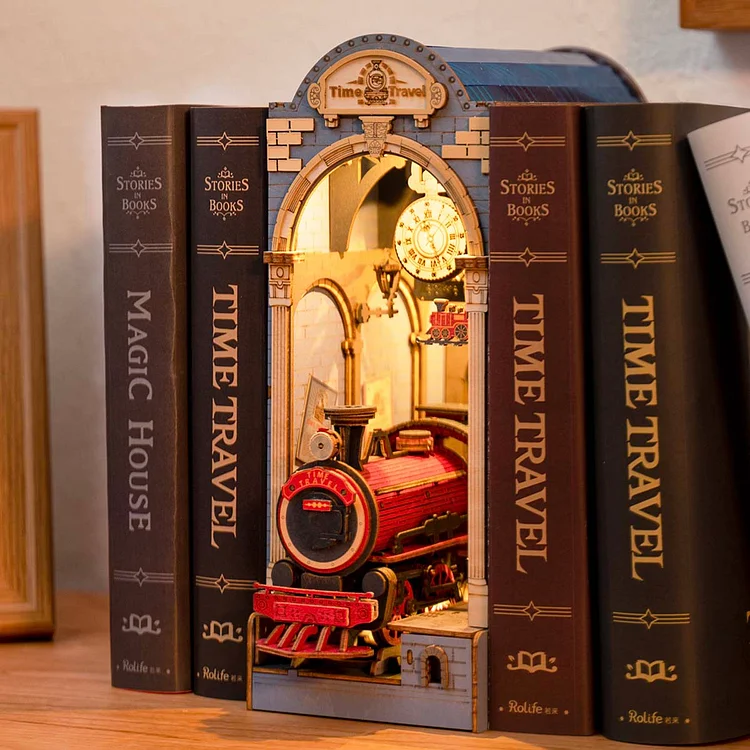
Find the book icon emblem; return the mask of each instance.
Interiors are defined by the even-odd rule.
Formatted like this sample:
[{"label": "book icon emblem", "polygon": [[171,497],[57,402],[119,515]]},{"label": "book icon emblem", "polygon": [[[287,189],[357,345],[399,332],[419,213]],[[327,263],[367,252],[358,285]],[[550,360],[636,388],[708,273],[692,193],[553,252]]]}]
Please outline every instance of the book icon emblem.
[{"label": "book icon emblem", "polygon": [[220,622],[213,620],[208,624],[203,623],[203,629],[202,638],[206,640],[215,640],[221,644],[228,641],[238,643],[243,642],[242,627],[235,628],[233,622]]},{"label": "book icon emblem", "polygon": [[521,670],[531,673],[542,672],[555,673],[559,668],[555,665],[556,657],[548,657],[545,652],[539,651],[532,653],[528,651],[519,650],[516,656],[508,655],[508,663],[505,667],[509,670],[516,671]]},{"label": "book icon emblem", "polygon": [[667,667],[665,660],[657,660],[650,662],[643,659],[636,660],[635,666],[628,664],[625,676],[627,680],[643,680],[649,683],[657,681],[664,681],[671,682],[677,680],[678,676],[674,665]]},{"label": "book icon emblem", "polygon": [[140,636],[146,634],[158,635],[161,633],[160,620],[154,620],[150,614],[139,615],[130,613],[129,617],[122,617],[123,624],[122,627],[122,632],[133,632]]}]

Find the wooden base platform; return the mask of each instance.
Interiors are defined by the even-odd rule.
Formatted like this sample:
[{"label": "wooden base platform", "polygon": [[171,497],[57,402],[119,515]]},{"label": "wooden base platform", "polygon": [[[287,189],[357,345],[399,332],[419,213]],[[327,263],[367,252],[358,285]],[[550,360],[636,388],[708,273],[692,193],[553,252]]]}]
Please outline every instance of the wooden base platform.
[{"label": "wooden base platform", "polygon": [[[640,746],[612,742],[600,737],[583,738],[530,735],[501,735],[492,731],[479,735],[451,731],[415,729],[378,724],[247,711],[244,702],[217,701],[189,694],[169,696],[138,693],[114,689],[110,685],[108,645],[108,615],[106,598],[79,594],[66,594],[58,597],[57,637],[53,643],[0,643],[0,746],[4,750],[32,750],[36,748],[74,749],[123,748],[182,750],[188,748],[279,750],[472,750],[634,750]],[[733,750],[750,750],[750,739],[725,745]]]}]

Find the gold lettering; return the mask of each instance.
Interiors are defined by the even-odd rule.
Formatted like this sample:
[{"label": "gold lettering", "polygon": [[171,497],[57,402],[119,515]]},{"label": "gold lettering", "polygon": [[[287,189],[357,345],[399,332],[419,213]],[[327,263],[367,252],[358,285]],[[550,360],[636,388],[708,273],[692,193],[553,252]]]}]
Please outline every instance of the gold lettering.
[{"label": "gold lettering", "polygon": [[527,573],[524,563],[525,558],[535,557],[547,560],[546,472],[533,467],[542,467],[546,460],[546,422],[544,413],[534,413],[534,421],[522,421],[517,414],[515,420],[515,504],[519,514],[516,520],[516,569],[520,572]]},{"label": "gold lettering", "polygon": [[654,297],[646,294],[639,304],[629,304],[622,299],[622,314],[625,392],[625,402],[627,407],[638,412],[626,420],[627,464],[629,510],[632,515],[630,528],[631,578],[642,581],[641,566],[650,565],[664,566],[662,502],[660,479],[658,475],[659,459],[658,416],[641,413],[643,409],[657,405],[657,386]]},{"label": "gold lettering", "polygon": [[521,404],[545,401],[544,323],[544,295],[532,295],[535,301],[530,303],[520,303],[516,297],[513,301],[514,363],[514,386],[515,402]]},{"label": "gold lettering", "polygon": [[236,285],[228,285],[229,292],[213,291],[213,345],[212,384],[220,392],[215,394],[212,403],[212,422],[211,461],[212,485],[221,495],[217,498],[212,495],[211,508],[210,539],[212,548],[220,547],[216,536],[227,533],[236,538],[237,533],[237,460],[236,445],[238,434],[238,398],[227,391],[236,388],[238,375],[238,289]]}]

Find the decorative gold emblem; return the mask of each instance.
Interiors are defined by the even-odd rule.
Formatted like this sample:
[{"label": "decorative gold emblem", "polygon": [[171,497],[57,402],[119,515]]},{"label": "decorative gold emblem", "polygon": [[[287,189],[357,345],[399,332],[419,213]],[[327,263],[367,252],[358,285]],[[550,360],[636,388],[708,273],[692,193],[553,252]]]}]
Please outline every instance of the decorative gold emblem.
[{"label": "decorative gold emblem", "polygon": [[394,240],[396,255],[403,268],[416,278],[426,281],[436,281],[448,278],[456,273],[456,257],[466,253],[466,234],[459,214],[450,198],[437,195],[426,195],[411,203],[400,216],[397,222]]},{"label": "decorative gold emblem", "polygon": [[508,664],[506,664],[506,669],[514,671],[522,670],[533,674],[540,671],[552,673],[556,672],[559,668],[555,665],[556,657],[548,657],[546,652],[540,651],[532,653],[528,651],[519,650],[516,656],[508,655]]},{"label": "decorative gold emblem", "polygon": [[165,573],[146,571],[139,567],[138,571],[123,570],[115,569],[113,572],[113,580],[117,581],[137,583],[141,587],[146,583],[169,584],[174,584],[174,575],[171,573]]},{"label": "decorative gold emblem", "polygon": [[602,264],[631,264],[635,270],[642,264],[655,264],[676,263],[676,252],[672,251],[662,252],[648,252],[644,253],[634,248],[628,253],[602,253],[600,257]]},{"label": "decorative gold emblem", "polygon": [[220,136],[196,136],[196,145],[199,147],[209,147],[216,146],[220,147],[225,151],[231,147],[252,147],[260,145],[260,140],[258,135],[228,135],[225,130]]},{"label": "decorative gold emblem", "polygon": [[132,136],[111,136],[107,138],[107,146],[122,147],[132,147],[137,151],[139,148],[149,146],[169,146],[172,142],[172,137],[168,135],[158,136],[160,135],[150,135],[142,136],[136,131]]},{"label": "decorative gold emblem", "polygon": [[497,263],[523,263],[527,268],[533,263],[567,263],[567,252],[563,251],[532,251],[529,247],[525,247],[523,251],[490,251],[490,262]]},{"label": "decorative gold emblem", "polygon": [[690,624],[690,613],[654,613],[648,608],[643,612],[624,612],[616,611],[612,613],[612,621],[616,623],[626,624],[645,625],[649,630],[656,625],[685,625]]},{"label": "decorative gold emblem", "polygon": [[738,144],[733,150],[710,158],[704,161],[704,165],[707,170],[713,169],[734,162],[744,164],[745,159],[750,156],[750,146],[743,147]]},{"label": "decorative gold emblem", "polygon": [[551,606],[545,605],[537,606],[532,600],[526,605],[499,604],[493,605],[493,614],[504,616],[518,616],[527,617],[532,621],[537,617],[566,618],[572,618],[572,607]]},{"label": "decorative gold emblem", "polygon": [[253,581],[241,579],[227,579],[223,573],[218,577],[205,576],[195,575],[195,584],[200,587],[209,588],[216,588],[223,594],[227,589],[245,591],[253,590],[254,586]]},{"label": "decorative gold emblem", "polygon": [[172,243],[142,243],[138,238],[135,242],[129,243],[110,243],[108,247],[109,253],[116,254],[134,254],[139,258],[144,254],[170,254],[172,251]]},{"label": "decorative gold emblem", "polygon": [[257,256],[259,253],[259,247],[256,245],[228,245],[224,240],[221,245],[197,245],[196,250],[197,254],[219,255],[226,259],[229,255],[236,256]]},{"label": "decorative gold emblem", "polygon": [[140,636],[146,634],[158,635],[161,633],[160,620],[154,620],[150,614],[139,615],[130,613],[129,617],[122,617],[122,631],[135,633]]},{"label": "decorative gold emblem", "polygon": [[644,176],[634,168],[630,168],[632,169],[623,177],[623,182],[639,182],[644,180]]},{"label": "decorative gold emblem", "polygon": [[236,628],[232,622],[225,622],[221,623],[213,619],[209,624],[203,624],[203,629],[202,638],[208,640],[215,640],[221,643],[228,641],[238,643],[243,642],[242,630],[241,626]]},{"label": "decorative gold emblem", "polygon": [[490,145],[493,147],[501,147],[506,148],[521,147],[526,152],[533,147],[566,147],[566,136],[533,136],[525,131],[521,136],[490,136]]},{"label": "decorative gold emblem", "polygon": [[657,681],[664,681],[671,682],[677,680],[678,676],[674,665],[667,667],[665,660],[657,660],[650,662],[643,659],[636,660],[635,666],[628,664],[625,676],[627,680],[643,680],[649,683]]},{"label": "decorative gold emblem", "polygon": [[653,146],[652,147],[672,145],[672,134],[636,134],[631,130],[625,135],[597,136],[596,141],[596,147],[627,147],[631,152],[637,147]]},{"label": "decorative gold emblem", "polygon": [[367,149],[370,155],[376,158],[380,158],[384,152],[386,136],[391,132],[393,116],[360,116],[367,145]]}]

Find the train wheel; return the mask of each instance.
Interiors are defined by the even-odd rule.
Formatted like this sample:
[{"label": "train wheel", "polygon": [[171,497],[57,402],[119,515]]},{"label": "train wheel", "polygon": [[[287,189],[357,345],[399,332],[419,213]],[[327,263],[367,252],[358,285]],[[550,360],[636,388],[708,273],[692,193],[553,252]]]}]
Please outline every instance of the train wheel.
[{"label": "train wheel", "polygon": [[455,326],[455,334],[456,338],[462,341],[466,340],[468,337],[468,328],[466,324],[460,323]]},{"label": "train wheel", "polygon": [[440,328],[434,327],[430,330],[430,337],[434,340],[439,340],[441,336]]},{"label": "train wheel", "polygon": [[[394,606],[393,613],[391,621],[400,619],[413,613],[415,600],[413,588],[408,580],[403,580],[403,597],[401,601]],[[400,632],[384,627],[373,634],[378,642],[386,646],[394,646],[399,644],[401,639]]]},{"label": "train wheel", "polygon": [[441,331],[441,336],[443,340],[449,340],[451,337],[451,332],[449,328],[442,328]]}]

